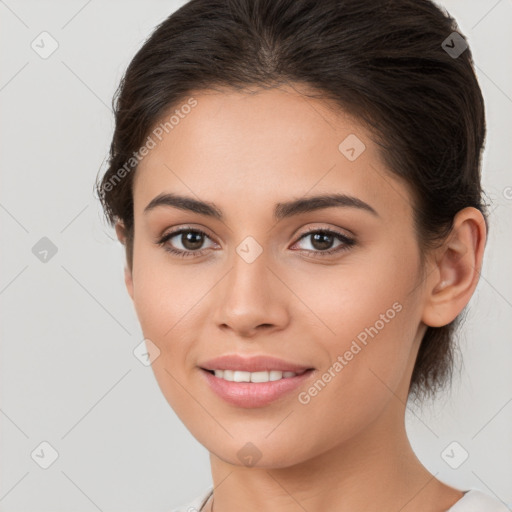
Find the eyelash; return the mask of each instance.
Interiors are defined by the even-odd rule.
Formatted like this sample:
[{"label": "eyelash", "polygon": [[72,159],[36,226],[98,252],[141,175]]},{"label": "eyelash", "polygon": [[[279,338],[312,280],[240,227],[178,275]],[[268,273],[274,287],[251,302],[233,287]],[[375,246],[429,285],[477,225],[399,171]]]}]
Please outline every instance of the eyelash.
[{"label": "eyelash", "polygon": [[[318,250],[314,251],[304,249],[298,251],[301,252],[313,253],[315,257],[325,257],[333,254],[342,252],[350,249],[356,242],[354,239],[350,238],[343,234],[333,230],[328,229],[310,228],[300,236],[296,243],[303,239],[313,234],[325,234],[332,235],[340,240],[343,244],[337,247],[322,251]],[[179,257],[194,257],[201,254],[208,249],[206,249],[195,251],[188,251],[178,250],[165,245],[167,241],[176,236],[185,233],[191,232],[199,234],[209,238],[208,234],[200,229],[188,227],[186,228],[181,228],[166,234],[157,241],[157,245],[161,246],[168,252]]]}]

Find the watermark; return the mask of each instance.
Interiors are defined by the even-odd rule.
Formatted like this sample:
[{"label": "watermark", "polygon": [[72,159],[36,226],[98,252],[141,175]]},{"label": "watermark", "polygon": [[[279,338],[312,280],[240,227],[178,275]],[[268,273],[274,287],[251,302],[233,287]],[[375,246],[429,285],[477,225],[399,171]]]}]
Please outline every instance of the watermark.
[{"label": "watermark", "polygon": [[349,363],[368,343],[371,339],[375,338],[384,327],[403,309],[402,303],[396,302],[384,313],[380,314],[379,319],[371,326],[366,328],[357,335],[352,341],[350,348],[345,351],[342,355],[338,355],[335,361],[319,378],[316,382],[305,391],[299,393],[298,400],[301,404],[305,405],[309,403],[313,397],[317,396],[320,391],[349,364]]},{"label": "watermark", "polygon": [[458,58],[468,47],[467,43],[463,36],[457,32],[453,32],[442,42],[441,47],[454,59]]},{"label": "watermark", "polygon": [[263,249],[259,243],[252,237],[248,235],[236,248],[237,254],[249,264],[255,261],[262,253]]},{"label": "watermark", "polygon": [[354,161],[365,151],[366,147],[364,143],[354,134],[350,134],[339,144],[338,149],[350,162]]},{"label": "watermark", "polygon": [[461,444],[456,441],[452,441],[441,453],[441,458],[453,469],[457,469],[469,458],[469,454],[465,448]]},{"label": "watermark", "polygon": [[145,366],[151,366],[154,361],[160,356],[161,352],[157,345],[147,338],[146,338],[133,349],[133,355]]},{"label": "watermark", "polygon": [[58,41],[49,33],[47,31],[43,31],[31,42],[31,46],[32,50],[38,54],[41,59],[47,59],[58,49],[59,45]]},{"label": "watermark", "polygon": [[157,140],[160,141],[163,139],[164,133],[167,134],[177,126],[191,111],[193,107],[197,106],[198,102],[195,98],[191,97],[165,121],[157,125],[148,136],[144,144],[129,158],[125,164],[114,173],[102,187],[102,193],[109,192],[113,190],[117,184],[141,162],[157,144]]},{"label": "watermark", "polygon": [[58,251],[57,247],[49,238],[45,236],[40,239],[32,248],[32,252],[41,262],[46,263],[52,259]]},{"label": "watermark", "polygon": [[255,465],[262,456],[261,452],[252,442],[247,442],[237,453],[238,459],[246,466],[251,467]]},{"label": "watermark", "polygon": [[59,455],[56,449],[47,441],[42,441],[31,453],[31,458],[43,469],[47,469],[58,459]]}]

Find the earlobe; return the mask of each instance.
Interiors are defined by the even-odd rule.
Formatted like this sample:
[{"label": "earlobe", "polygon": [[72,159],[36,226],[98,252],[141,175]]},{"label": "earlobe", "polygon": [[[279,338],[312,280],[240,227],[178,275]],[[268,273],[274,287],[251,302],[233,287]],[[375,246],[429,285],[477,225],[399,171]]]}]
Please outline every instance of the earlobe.
[{"label": "earlobe", "polygon": [[115,224],[115,229],[118,240],[124,245],[125,245],[126,239],[126,230],[124,225],[121,221],[117,221]]},{"label": "earlobe", "polygon": [[129,294],[133,302],[134,297],[133,290],[133,282],[132,273],[130,269],[129,270],[128,265],[126,265],[124,270],[125,282],[126,287]]},{"label": "earlobe", "polygon": [[433,327],[440,327],[448,324],[455,319],[468,303],[475,289],[479,279],[486,239],[486,227],[484,217],[480,211],[472,207],[468,207],[458,212],[455,217],[452,231],[443,245],[437,251],[435,263],[427,278],[427,294],[422,320],[426,325]]}]

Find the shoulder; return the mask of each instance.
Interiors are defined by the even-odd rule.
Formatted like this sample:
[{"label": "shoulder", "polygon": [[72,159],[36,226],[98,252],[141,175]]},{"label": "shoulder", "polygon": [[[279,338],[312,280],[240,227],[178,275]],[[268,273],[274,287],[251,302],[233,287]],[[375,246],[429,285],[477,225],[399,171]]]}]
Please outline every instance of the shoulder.
[{"label": "shoulder", "polygon": [[450,508],[447,512],[510,512],[506,505],[497,499],[482,491],[477,489],[471,489],[465,493],[463,497]]},{"label": "shoulder", "polygon": [[170,512],[199,512],[210,497],[213,491],[213,486],[209,486],[209,487],[193,500],[187,504],[178,507],[171,510]]}]

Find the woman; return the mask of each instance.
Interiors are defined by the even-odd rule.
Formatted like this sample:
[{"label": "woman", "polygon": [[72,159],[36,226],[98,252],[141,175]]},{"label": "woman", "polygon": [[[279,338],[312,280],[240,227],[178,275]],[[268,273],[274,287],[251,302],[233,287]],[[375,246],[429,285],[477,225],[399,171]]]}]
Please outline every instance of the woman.
[{"label": "woman", "polygon": [[458,490],[436,479],[417,459],[408,441],[403,420],[407,399],[433,396],[451,377],[454,328],[477,285],[486,241],[487,224],[480,181],[480,157],[485,135],[484,104],[465,39],[457,32],[455,21],[429,1],[309,0],[191,0],[162,23],[134,57],[118,90],[115,126],[108,169],[97,188],[106,213],[126,251],[125,281],[146,339],[148,357],[165,398],[196,439],[210,451],[213,486],[182,510],[226,512],[235,510],[451,511],[505,511],[504,504],[478,490]]}]

